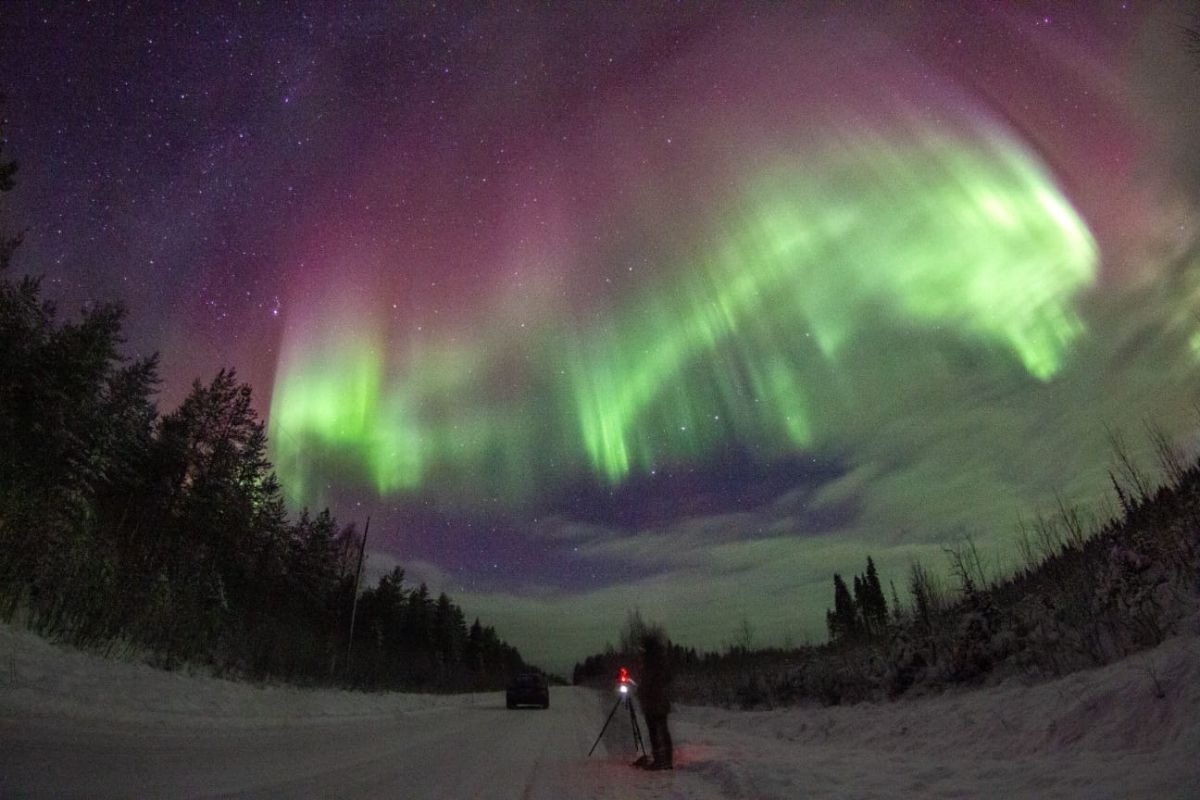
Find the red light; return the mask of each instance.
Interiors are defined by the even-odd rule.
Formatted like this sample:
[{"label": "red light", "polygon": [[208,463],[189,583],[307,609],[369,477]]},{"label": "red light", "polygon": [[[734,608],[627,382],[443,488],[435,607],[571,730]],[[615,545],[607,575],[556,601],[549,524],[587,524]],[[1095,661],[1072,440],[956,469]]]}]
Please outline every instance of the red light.
[{"label": "red light", "polygon": [[620,667],[620,675],[619,679],[621,683],[626,683],[629,681],[628,670],[624,667]]}]

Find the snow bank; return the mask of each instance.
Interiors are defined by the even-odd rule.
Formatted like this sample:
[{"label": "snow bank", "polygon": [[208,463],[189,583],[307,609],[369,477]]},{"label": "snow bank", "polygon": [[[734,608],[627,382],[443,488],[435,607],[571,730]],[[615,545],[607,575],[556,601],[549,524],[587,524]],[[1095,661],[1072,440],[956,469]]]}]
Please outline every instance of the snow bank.
[{"label": "snow bank", "polygon": [[326,689],[306,689],[283,685],[256,686],[187,671],[169,672],[141,663],[107,659],[47,641],[27,630],[0,623],[0,716],[15,718],[65,717],[74,719],[131,722],[167,721],[195,725],[282,725],[397,714],[482,703],[486,695],[438,695],[391,693],[372,694]]},{"label": "snow bank", "polygon": [[1154,649],[1100,669],[1076,673],[1051,682],[1028,686],[1013,681],[999,686],[883,705],[745,712],[686,707],[676,715],[677,740],[682,742],[675,788],[682,796],[767,797],[1081,797],[1200,798],[1200,626],[1194,620],[1187,632]]}]

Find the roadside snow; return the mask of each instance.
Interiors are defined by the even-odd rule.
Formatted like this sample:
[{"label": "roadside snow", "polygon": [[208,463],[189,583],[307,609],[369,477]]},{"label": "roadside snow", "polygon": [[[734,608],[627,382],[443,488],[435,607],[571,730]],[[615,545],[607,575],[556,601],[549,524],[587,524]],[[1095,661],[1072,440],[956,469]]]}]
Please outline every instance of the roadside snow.
[{"label": "roadside snow", "polygon": [[1200,798],[1200,637],[1194,629],[1152,650],[1103,668],[1028,687],[1018,683],[884,705],[866,704],[843,708],[810,708],[738,713],[706,708],[684,708],[676,717],[677,740],[682,741],[675,791],[682,797],[700,796],[716,785],[724,797],[875,797]]},{"label": "roadside snow", "polygon": [[619,713],[594,756],[586,755],[615,698],[576,688],[553,688],[550,711],[506,712],[499,693],[457,696],[358,693],[248,685],[99,658],[50,644],[23,630],[0,626],[0,797],[201,797],[206,796],[540,798],[887,797],[1200,798],[1200,627],[1194,620],[1189,632],[1115,665],[1032,686],[1015,683],[925,699],[841,708],[805,707],[753,713],[683,706],[672,715],[677,770],[651,774],[629,768],[633,755],[628,716]]},{"label": "roadside snow", "polygon": [[82,720],[141,722],[169,722],[218,726],[283,724],[386,715],[390,713],[471,705],[483,702],[486,695],[371,694],[345,691],[304,689],[286,685],[262,686],[215,678],[198,672],[168,672],[138,662],[111,660],[49,642],[28,631],[0,623],[0,717],[59,717]]}]

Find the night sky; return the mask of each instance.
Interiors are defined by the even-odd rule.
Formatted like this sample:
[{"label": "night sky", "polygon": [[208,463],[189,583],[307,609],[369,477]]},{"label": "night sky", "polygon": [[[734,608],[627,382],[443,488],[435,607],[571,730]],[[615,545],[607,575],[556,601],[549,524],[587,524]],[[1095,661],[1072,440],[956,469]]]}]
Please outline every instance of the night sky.
[{"label": "night sky", "polygon": [[1195,13],[1186,3],[912,3],[872,11],[849,4],[576,4],[479,10],[468,4],[270,3],[0,6],[0,90],[7,94],[7,150],[22,164],[8,217],[27,231],[17,267],[39,275],[65,311],[106,299],[128,304],[128,354],[162,353],[162,410],[226,365],[252,385],[272,439],[272,457],[293,507],[329,505],[342,521],[371,519],[370,572],[377,576],[397,563],[492,623],[527,656],[559,669],[614,638],[627,609],[638,607],[678,641],[710,648],[733,642],[748,619],[757,645],[822,639],[833,571],[861,572],[868,552],[902,592],[912,559],[942,567],[941,546],[971,535],[993,565],[1012,564],[1017,518],[1054,510],[1056,496],[1106,514],[1107,426],[1141,452],[1148,420],[1193,449],[1200,349],[1200,66],[1181,31]]}]

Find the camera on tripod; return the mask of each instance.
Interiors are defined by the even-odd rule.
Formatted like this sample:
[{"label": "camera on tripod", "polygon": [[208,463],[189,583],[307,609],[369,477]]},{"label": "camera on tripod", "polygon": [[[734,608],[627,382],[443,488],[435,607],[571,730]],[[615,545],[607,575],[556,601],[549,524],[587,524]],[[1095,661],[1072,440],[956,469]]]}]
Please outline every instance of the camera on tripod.
[{"label": "camera on tripod", "polygon": [[630,676],[627,668],[621,666],[619,670],[617,685],[618,697],[591,749],[587,755],[590,756],[603,736],[618,708],[624,705],[629,711],[635,751],[640,751],[641,755],[636,764],[644,763],[648,758],[634,706],[631,700],[631,688],[636,688],[637,684]]}]

